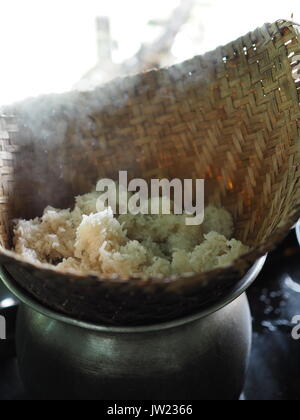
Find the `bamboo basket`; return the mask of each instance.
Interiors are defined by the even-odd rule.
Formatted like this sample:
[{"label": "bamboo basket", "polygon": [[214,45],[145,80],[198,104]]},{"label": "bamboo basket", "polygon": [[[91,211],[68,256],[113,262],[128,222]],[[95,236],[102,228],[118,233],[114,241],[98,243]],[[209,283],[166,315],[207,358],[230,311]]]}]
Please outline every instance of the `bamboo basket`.
[{"label": "bamboo basket", "polygon": [[[116,80],[91,92],[44,96],[17,104],[1,111],[0,134],[1,143],[0,162],[1,179],[0,202],[0,262],[19,284],[39,302],[61,313],[83,320],[112,325],[138,325],[166,321],[194,313],[220,299],[231,290],[255,261],[278,244],[300,217],[300,132],[299,81],[296,76],[300,58],[299,26],[289,21],[279,21],[256,30],[223,47],[170,68],[150,72]],[[130,177],[157,178],[206,178],[207,202],[225,206],[234,216],[236,224],[235,236],[252,247],[252,251],[230,267],[183,279],[151,279],[109,280],[92,276],[72,275],[29,263],[11,251],[11,221],[16,217],[29,218],[41,215],[45,206],[52,205],[61,208],[70,207],[74,196],[89,191],[100,177],[116,178],[119,170],[128,170]]]}]

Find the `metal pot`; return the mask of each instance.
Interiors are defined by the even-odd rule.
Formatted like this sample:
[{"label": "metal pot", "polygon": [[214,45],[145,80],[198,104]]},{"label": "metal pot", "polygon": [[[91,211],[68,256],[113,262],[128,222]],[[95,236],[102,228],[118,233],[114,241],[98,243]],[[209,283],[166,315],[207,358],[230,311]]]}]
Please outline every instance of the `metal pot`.
[{"label": "metal pot", "polygon": [[266,257],[262,257],[241,281],[235,292],[210,309],[191,317],[164,324],[145,327],[129,328],[114,328],[90,324],[71,319],[49,310],[38,303],[25,293],[3,269],[1,272],[4,282],[23,303],[19,311],[17,327],[17,352],[21,376],[28,392],[34,399],[123,400],[230,400],[238,399],[243,389],[251,345],[251,318],[248,302],[244,291],[256,279],[264,264]]}]

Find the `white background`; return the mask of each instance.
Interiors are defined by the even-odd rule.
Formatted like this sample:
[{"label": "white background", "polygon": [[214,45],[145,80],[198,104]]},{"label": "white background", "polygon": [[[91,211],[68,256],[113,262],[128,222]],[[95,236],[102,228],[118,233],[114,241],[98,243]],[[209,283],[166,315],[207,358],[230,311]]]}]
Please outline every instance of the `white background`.
[{"label": "white background", "polygon": [[[150,39],[149,20],[164,18],[172,8],[177,5],[179,0],[5,0],[0,0],[0,105],[43,93],[60,92],[71,89],[86,72],[96,64],[96,49],[95,20],[96,16],[107,16],[111,17],[113,38],[118,42],[118,48],[114,52],[113,58],[117,63],[134,54],[139,48],[141,41],[146,41]],[[273,21],[279,18],[290,18],[294,12],[294,19],[300,21],[300,0],[252,0],[248,1],[236,0],[198,0],[197,11],[193,18],[204,30],[203,39],[197,45],[189,43],[189,32],[179,35],[173,49],[176,60],[180,61],[228,42],[259,26],[268,21]]]}]

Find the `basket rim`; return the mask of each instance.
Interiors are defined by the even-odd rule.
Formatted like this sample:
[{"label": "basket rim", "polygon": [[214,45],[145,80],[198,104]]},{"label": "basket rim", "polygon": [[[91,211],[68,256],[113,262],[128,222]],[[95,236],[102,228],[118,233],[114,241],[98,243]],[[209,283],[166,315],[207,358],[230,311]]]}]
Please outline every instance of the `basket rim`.
[{"label": "basket rim", "polygon": [[238,299],[254,282],[264,267],[268,255],[259,258],[238,283],[235,291],[227,295],[223,296],[221,300],[193,315],[167,322],[150,325],[133,327],[117,327],[101,325],[90,322],[81,321],[77,319],[59,313],[43,305],[28,292],[23,289],[12,277],[3,266],[0,266],[0,277],[4,284],[12,294],[18,298],[18,300],[35,311],[47,317],[59,322],[70,325],[74,327],[86,329],[98,332],[109,333],[147,333],[170,329],[182,326],[193,322],[213,314]]},{"label": "basket rim", "polygon": [[251,248],[249,252],[234,260],[230,265],[199,273],[187,275],[155,278],[157,277],[129,277],[125,279],[118,276],[105,277],[98,273],[94,272],[81,273],[74,270],[59,270],[56,266],[46,263],[31,261],[12,250],[7,249],[0,245],[0,263],[2,266],[19,264],[28,270],[37,270],[41,272],[45,275],[54,275],[67,282],[70,278],[75,279],[85,285],[89,283],[93,284],[98,283],[121,286],[128,285],[138,289],[142,288],[163,287],[175,292],[186,286],[190,286],[211,280],[220,276],[232,275],[233,274],[243,276],[256,261],[275,249],[284,239],[290,231],[300,219],[300,201],[291,219],[279,227],[272,235],[272,242],[266,241],[261,244]]}]

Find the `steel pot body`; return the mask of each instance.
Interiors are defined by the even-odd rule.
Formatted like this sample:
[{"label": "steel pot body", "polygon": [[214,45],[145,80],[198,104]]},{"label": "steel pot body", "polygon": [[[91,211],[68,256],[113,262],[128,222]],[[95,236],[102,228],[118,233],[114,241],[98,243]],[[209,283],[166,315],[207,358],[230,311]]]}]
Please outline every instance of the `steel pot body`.
[{"label": "steel pot body", "polygon": [[141,327],[112,327],[83,322],[63,315],[48,309],[23,290],[4,268],[0,266],[0,275],[5,285],[22,303],[18,313],[17,328],[17,353],[21,377],[29,394],[33,399],[104,400],[233,400],[238,399],[243,389],[251,345],[251,317],[247,298],[244,293],[257,277],[264,265],[267,256],[263,256],[237,284],[235,288],[213,305],[203,308],[202,312],[189,317],[164,324]]},{"label": "steel pot body", "polygon": [[126,332],[97,331],[67,324],[50,318],[24,305],[20,309],[17,326],[17,349],[20,371],[25,387],[33,398],[40,399],[147,400],[151,399],[190,400],[209,400],[216,399],[233,400],[238,398],[243,388],[251,344],[251,318],[246,296],[242,295],[232,303],[212,314],[198,320],[151,329]]}]

